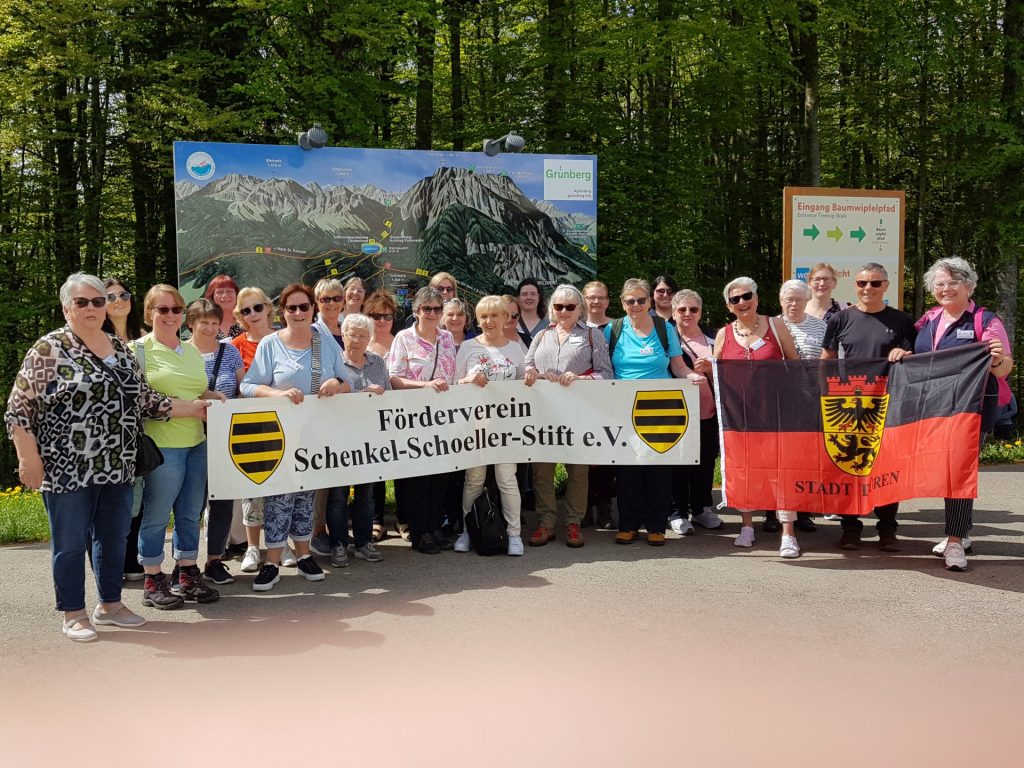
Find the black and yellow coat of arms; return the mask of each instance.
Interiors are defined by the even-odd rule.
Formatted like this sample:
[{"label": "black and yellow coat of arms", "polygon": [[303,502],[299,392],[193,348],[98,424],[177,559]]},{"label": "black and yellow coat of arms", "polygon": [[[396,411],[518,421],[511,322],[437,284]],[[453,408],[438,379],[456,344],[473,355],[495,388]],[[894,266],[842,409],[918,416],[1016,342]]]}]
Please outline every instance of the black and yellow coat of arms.
[{"label": "black and yellow coat of arms", "polygon": [[284,455],[285,441],[284,431],[275,411],[249,413],[236,413],[232,415],[229,430],[229,453],[236,468],[254,483],[261,484],[271,476],[279,465]]},{"label": "black and yellow coat of arms", "polygon": [[665,453],[675,446],[685,434],[688,424],[688,413],[683,392],[678,390],[669,391],[645,391],[636,393],[632,411],[632,424],[636,433],[644,443],[659,453]]},{"label": "black and yellow coat of arms", "polygon": [[825,447],[833,463],[840,469],[848,474],[859,476],[869,476],[881,442],[889,397],[886,391],[888,377],[880,376],[868,383],[866,376],[852,376],[844,383],[838,378],[828,377],[828,393],[820,397]]}]

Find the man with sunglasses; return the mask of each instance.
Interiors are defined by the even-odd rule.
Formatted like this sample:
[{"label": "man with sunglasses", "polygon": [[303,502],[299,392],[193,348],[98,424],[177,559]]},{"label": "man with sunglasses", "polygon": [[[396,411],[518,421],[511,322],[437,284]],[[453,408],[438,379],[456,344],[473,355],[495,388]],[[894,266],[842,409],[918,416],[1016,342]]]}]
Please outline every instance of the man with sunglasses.
[{"label": "man with sunglasses", "polygon": [[[858,302],[829,318],[823,344],[822,359],[834,359],[841,356],[847,359],[886,358],[894,364],[912,352],[917,333],[911,318],[903,312],[888,306],[883,299],[889,284],[886,268],[876,263],[867,263],[858,270],[855,280]],[[879,549],[886,552],[900,552],[896,535],[898,502],[874,508],[874,512],[878,519]],[[838,545],[840,549],[853,551],[860,548],[863,522],[859,516],[844,515],[841,520],[842,534]]]}]

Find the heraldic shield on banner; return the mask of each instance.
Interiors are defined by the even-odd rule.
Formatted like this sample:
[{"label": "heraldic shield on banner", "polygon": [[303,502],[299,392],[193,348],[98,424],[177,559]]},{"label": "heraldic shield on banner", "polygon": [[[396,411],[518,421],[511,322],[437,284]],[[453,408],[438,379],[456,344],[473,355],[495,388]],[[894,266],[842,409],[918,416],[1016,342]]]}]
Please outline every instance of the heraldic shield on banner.
[{"label": "heraldic shield on banner", "polygon": [[232,414],[229,432],[229,452],[233,463],[239,471],[256,484],[262,484],[274,473],[284,456],[285,436],[275,411]]},{"label": "heraldic shield on banner", "polygon": [[869,475],[878,452],[884,427],[889,397],[887,393],[887,377],[879,376],[869,383],[866,376],[850,376],[846,382],[837,377],[827,378],[828,392],[820,397],[825,447],[833,463],[840,469],[848,474],[859,476]]},{"label": "heraldic shield on banner", "polygon": [[656,391],[636,392],[632,412],[632,424],[636,433],[644,443],[659,453],[665,453],[674,447],[685,434],[688,424],[688,413],[683,392],[678,390]]}]

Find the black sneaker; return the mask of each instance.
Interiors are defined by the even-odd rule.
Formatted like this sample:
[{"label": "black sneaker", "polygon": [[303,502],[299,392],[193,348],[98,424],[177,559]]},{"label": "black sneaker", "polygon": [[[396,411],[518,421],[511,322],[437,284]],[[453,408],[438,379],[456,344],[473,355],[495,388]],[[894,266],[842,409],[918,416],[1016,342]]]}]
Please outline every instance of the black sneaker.
[{"label": "black sneaker", "polygon": [[415,548],[420,552],[426,554],[436,554],[441,551],[441,547],[430,533],[423,533],[415,544]]},{"label": "black sneaker", "polygon": [[765,516],[762,526],[762,530],[766,533],[774,533],[781,530],[781,524],[779,521],[775,512],[768,512]]},{"label": "black sneaker", "polygon": [[247,550],[248,544],[244,543],[228,545],[224,554],[223,559],[228,560],[236,558],[239,559],[244,556]]},{"label": "black sneaker", "polygon": [[452,550],[454,545],[454,538],[448,535],[444,529],[440,529],[434,533],[434,539],[440,549],[444,551]]},{"label": "black sneaker", "polygon": [[325,579],[325,574],[321,567],[316,562],[312,556],[308,555],[298,558],[297,565],[298,570],[307,581],[319,581]]},{"label": "black sneaker", "polygon": [[197,565],[183,566],[179,575],[180,593],[186,601],[194,601],[198,603],[211,603],[219,600],[219,592],[205,584]]},{"label": "black sneaker", "polygon": [[261,568],[254,582],[253,587],[253,591],[269,591],[279,580],[279,568],[275,565],[271,563],[266,563]]},{"label": "black sneaker", "polygon": [[215,584],[221,585],[233,583],[234,579],[227,568],[221,560],[213,560],[207,562],[203,572],[203,578]]},{"label": "black sneaker", "polygon": [[184,602],[181,596],[172,593],[167,575],[163,573],[158,573],[151,575],[147,574],[145,578],[142,605],[163,610],[178,608]]}]

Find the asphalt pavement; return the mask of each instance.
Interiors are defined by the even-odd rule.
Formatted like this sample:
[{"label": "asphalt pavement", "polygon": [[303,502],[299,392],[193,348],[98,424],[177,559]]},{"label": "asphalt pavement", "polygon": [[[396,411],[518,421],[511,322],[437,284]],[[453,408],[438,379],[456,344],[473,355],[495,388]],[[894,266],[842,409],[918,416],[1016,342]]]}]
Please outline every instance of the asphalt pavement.
[{"label": "asphalt pavement", "polygon": [[[930,549],[942,536],[942,500],[904,502],[900,510],[901,553],[878,552],[870,523],[860,552],[838,551],[839,523],[819,521],[815,534],[800,534],[803,557],[789,562],[777,558],[778,536],[760,533],[752,551],[733,547],[739,516],[726,514],[726,529],[670,539],[664,547],[614,544],[614,533],[585,529],[586,547],[571,551],[560,540],[516,558],[455,554],[421,555],[393,536],[381,544],[386,560],[330,569],[324,582],[307,583],[291,568],[268,595],[252,592],[252,575],[240,575],[216,603],[163,612],[140,607],[141,584],[126,584],[124,602],[149,620],[139,631],[101,628],[99,642],[77,645],[63,638],[53,600],[47,544],[0,547],[0,727],[5,765],[153,766],[215,763],[232,767],[314,763],[390,766],[1022,766],[1024,754],[1019,737],[1024,691],[1024,467],[999,467],[982,470],[969,571],[948,573]],[[86,586],[90,608],[96,599],[91,577]]]}]

